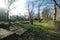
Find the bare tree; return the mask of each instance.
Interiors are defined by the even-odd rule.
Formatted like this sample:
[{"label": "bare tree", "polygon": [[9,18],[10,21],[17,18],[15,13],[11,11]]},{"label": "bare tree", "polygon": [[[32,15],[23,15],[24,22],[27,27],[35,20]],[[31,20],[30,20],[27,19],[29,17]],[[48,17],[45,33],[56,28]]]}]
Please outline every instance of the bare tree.
[{"label": "bare tree", "polygon": [[29,15],[29,21],[31,21],[31,17],[30,6],[30,1],[27,2],[27,7]]},{"label": "bare tree", "polygon": [[[53,4],[54,1],[54,7],[55,11],[54,16],[54,20],[56,20],[56,4],[60,9],[60,7],[56,1],[57,0],[35,0],[33,1],[35,5],[34,4],[34,8],[36,4],[38,7],[38,19],[40,23],[40,8],[42,5]],[[49,1],[49,2],[48,3],[48,1]],[[31,11],[30,12],[31,14]]]},{"label": "bare tree", "polygon": [[[28,7],[29,19],[31,24],[33,24],[33,17],[34,11],[33,13],[34,7],[34,3],[30,1],[28,1]],[[31,6],[31,7],[30,8],[30,6]]]},{"label": "bare tree", "polygon": [[55,8],[54,15],[54,20],[56,20],[56,11],[57,13],[56,8],[56,0],[52,0],[54,1],[54,10]]},{"label": "bare tree", "polygon": [[5,3],[7,7],[7,17],[9,20],[9,13],[11,5],[17,0],[4,0]]},{"label": "bare tree", "polygon": [[56,15],[57,11],[56,4],[60,9],[60,7],[56,1],[57,0],[53,0],[54,4],[54,10],[55,8],[54,16],[54,20],[56,20]]},{"label": "bare tree", "polygon": [[40,18],[41,20],[40,15],[40,7],[45,4],[44,3],[45,0],[35,0],[33,1],[35,5],[33,6],[38,8],[38,15],[37,16],[40,23]]},{"label": "bare tree", "polygon": [[40,3],[38,6],[38,19],[40,23]]},{"label": "bare tree", "polygon": [[[54,20],[56,20],[57,8],[58,6],[60,9],[60,7],[56,1],[58,0],[50,0],[48,1],[53,1],[54,3]],[[57,7],[56,8],[56,6],[57,6]]]},{"label": "bare tree", "polygon": [[7,8],[7,22],[8,20],[10,25],[9,14],[11,5],[17,0],[4,0],[5,3]]},{"label": "bare tree", "polygon": [[[56,2],[57,8],[58,6],[60,10],[60,7],[56,1],[58,0],[54,0],[52,1]],[[59,0],[59,1],[60,1],[60,0]]]},{"label": "bare tree", "polygon": [[34,11],[33,13],[34,7],[34,3],[32,1],[32,5],[31,14],[31,24],[33,24],[33,17]]},{"label": "bare tree", "polygon": [[44,1],[42,0],[42,2],[38,4],[38,19],[40,23],[40,8],[42,5]]},{"label": "bare tree", "polygon": [[4,0],[5,3],[7,8],[7,22],[8,20],[10,25],[9,15],[11,8],[10,10],[11,5],[17,0]]},{"label": "bare tree", "polygon": [[47,20],[48,22],[49,16],[49,10],[51,10],[47,7],[45,8],[44,9],[42,13],[42,16],[43,20]]}]

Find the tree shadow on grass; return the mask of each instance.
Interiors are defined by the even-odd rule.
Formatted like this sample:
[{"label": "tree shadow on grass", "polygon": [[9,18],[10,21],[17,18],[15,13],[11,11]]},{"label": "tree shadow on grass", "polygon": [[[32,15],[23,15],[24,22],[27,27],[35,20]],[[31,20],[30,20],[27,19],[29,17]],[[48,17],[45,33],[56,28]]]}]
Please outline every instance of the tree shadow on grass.
[{"label": "tree shadow on grass", "polygon": [[33,27],[31,27],[31,36],[33,33],[34,38],[37,40],[38,39],[39,40],[39,38],[42,40],[60,40],[60,35],[59,34],[51,33],[51,34],[46,31],[46,29],[47,29],[49,28],[45,28],[41,25],[36,25]]},{"label": "tree shadow on grass", "polygon": [[[28,33],[24,34],[24,39],[27,40],[47,40],[46,32],[40,28],[31,27],[30,29],[30,33],[26,32]],[[44,32],[43,33],[43,31],[44,31]]]},{"label": "tree shadow on grass", "polygon": [[55,28],[56,26],[60,32],[60,21],[54,21]]},{"label": "tree shadow on grass", "polygon": [[[46,27],[45,29],[42,25],[35,25],[27,24],[23,24],[15,23],[16,25],[24,28],[30,28],[30,30],[23,35],[23,40],[60,40],[60,34],[56,33],[58,34],[50,32],[49,34],[48,30],[52,30]],[[46,30],[47,30],[47,31],[46,32]]]},{"label": "tree shadow on grass", "polygon": [[59,36],[60,38],[60,35],[55,34],[51,33],[51,34],[46,31],[46,29],[47,29],[49,28],[45,28],[41,25],[34,25],[30,26],[30,31],[24,34],[23,37],[24,40],[60,40]]},{"label": "tree shadow on grass", "polygon": [[30,30],[23,35],[23,40],[60,40],[60,34],[56,33],[58,34],[54,33],[51,32],[49,34],[48,31],[45,30],[52,30],[48,28],[45,28],[41,25],[35,25],[27,24],[23,24],[15,23],[16,26],[18,26],[26,28],[30,28]]}]

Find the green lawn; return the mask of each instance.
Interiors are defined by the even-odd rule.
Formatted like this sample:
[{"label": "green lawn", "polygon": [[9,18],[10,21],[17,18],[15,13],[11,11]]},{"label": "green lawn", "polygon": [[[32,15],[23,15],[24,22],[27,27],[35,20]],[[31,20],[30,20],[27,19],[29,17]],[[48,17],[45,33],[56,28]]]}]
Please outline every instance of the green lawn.
[{"label": "green lawn", "polygon": [[[60,40],[60,30],[58,29],[60,24],[60,22],[54,21],[56,22],[49,20],[51,21],[45,22],[39,22],[37,21],[32,24],[34,25],[28,24],[23,24],[19,22],[15,22],[11,24],[15,24],[14,27],[12,25],[11,28],[12,26],[11,30],[13,31],[17,31],[19,33],[20,32],[21,34],[20,28],[21,30],[21,27],[25,29],[31,28],[30,29],[30,31],[24,34],[24,38],[22,39],[27,40]],[[7,24],[7,23],[6,22],[6,24]]]},{"label": "green lawn", "polygon": [[[54,22],[50,20],[50,21],[47,22],[39,22],[37,21],[33,23],[33,25],[30,24],[21,24],[21,23],[19,23],[18,22],[16,23],[16,28],[17,26],[22,27],[26,29],[30,28],[31,30],[30,30],[30,33],[27,32],[26,34],[24,34],[24,40],[60,40],[60,32],[56,29],[57,27],[55,27],[59,25],[59,22],[58,25],[54,23],[57,23],[57,22]],[[51,25],[54,25],[54,27],[53,26],[51,27]],[[57,25],[55,26],[55,25]],[[17,29],[15,28],[15,29]]]}]

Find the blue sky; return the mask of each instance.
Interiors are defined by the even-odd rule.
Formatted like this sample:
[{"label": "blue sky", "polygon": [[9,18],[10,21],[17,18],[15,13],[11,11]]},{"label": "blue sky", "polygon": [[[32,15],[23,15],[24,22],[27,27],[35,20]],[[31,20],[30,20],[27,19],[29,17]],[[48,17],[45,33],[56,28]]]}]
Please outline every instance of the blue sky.
[{"label": "blue sky", "polygon": [[[14,4],[11,5],[10,9],[12,9],[10,12],[10,15],[19,15],[19,12],[21,15],[27,14],[28,15],[27,10],[26,9],[27,7],[26,7],[27,4],[26,3],[28,0],[18,0]],[[44,3],[44,5],[40,7],[40,12],[42,12],[45,7],[48,6],[48,7],[53,7],[54,5],[53,5],[53,2],[50,2],[50,0],[46,2],[45,0],[43,3]],[[0,8],[6,8],[6,5],[5,5],[4,0],[0,0]],[[60,0],[57,0],[57,3],[60,4]],[[34,12],[37,13],[37,7],[36,10]],[[15,7],[15,9],[12,9],[13,7]],[[31,0],[32,1],[32,0]],[[47,2],[48,2],[48,3]],[[47,3],[47,4],[46,3]]]}]

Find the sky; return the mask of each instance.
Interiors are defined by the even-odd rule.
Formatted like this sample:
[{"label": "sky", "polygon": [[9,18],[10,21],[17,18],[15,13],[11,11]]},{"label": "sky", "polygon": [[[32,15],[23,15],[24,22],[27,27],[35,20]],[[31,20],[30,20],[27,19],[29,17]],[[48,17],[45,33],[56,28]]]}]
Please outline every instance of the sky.
[{"label": "sky", "polygon": [[[27,0],[18,0],[18,1],[14,3],[14,5],[16,8],[17,9],[13,9],[11,10],[12,14],[11,12],[10,15],[15,14],[16,15],[20,13],[22,15],[24,15],[25,11],[26,13],[25,6]],[[13,6],[12,5],[12,7],[13,7]]]},{"label": "sky", "polygon": [[[14,4],[11,5],[10,9],[12,10],[10,12],[9,15],[19,15],[19,14],[24,15],[25,12],[27,11],[25,10],[25,4],[27,0],[18,0],[16,2],[14,2]],[[6,4],[4,3],[4,0],[0,0],[0,8],[6,8]],[[14,9],[13,7],[15,7]],[[12,8],[13,8],[13,9]]]},{"label": "sky", "polygon": [[5,8],[4,0],[0,0],[0,8]]},{"label": "sky", "polygon": [[[27,8],[26,5],[27,0],[18,0],[12,4],[10,8],[11,9],[9,15],[21,15],[28,14],[26,9],[24,8]],[[0,0],[0,8],[6,8],[6,3],[5,5],[4,0]],[[41,11],[39,12],[42,12],[44,8],[44,7],[49,6],[49,7],[53,6],[53,4],[46,4],[48,5],[41,6],[40,9]],[[57,3],[60,3],[58,0]],[[37,13],[37,9],[35,12]],[[51,1],[47,2],[49,3]],[[12,8],[13,8],[13,9],[12,10]]]},{"label": "sky", "polygon": [[[28,15],[27,10],[25,9],[26,8],[26,2],[27,0],[18,0],[16,2],[14,2],[14,4],[11,5],[10,9],[12,10],[10,12],[9,15],[24,15],[24,14],[27,14]],[[4,0],[0,0],[0,8],[6,8],[6,4],[4,3]],[[45,6],[41,7],[41,10],[43,10],[43,7],[45,7]],[[37,13],[37,10],[35,11]],[[14,6],[15,8],[13,8]],[[13,8],[13,9],[12,8]]]}]

